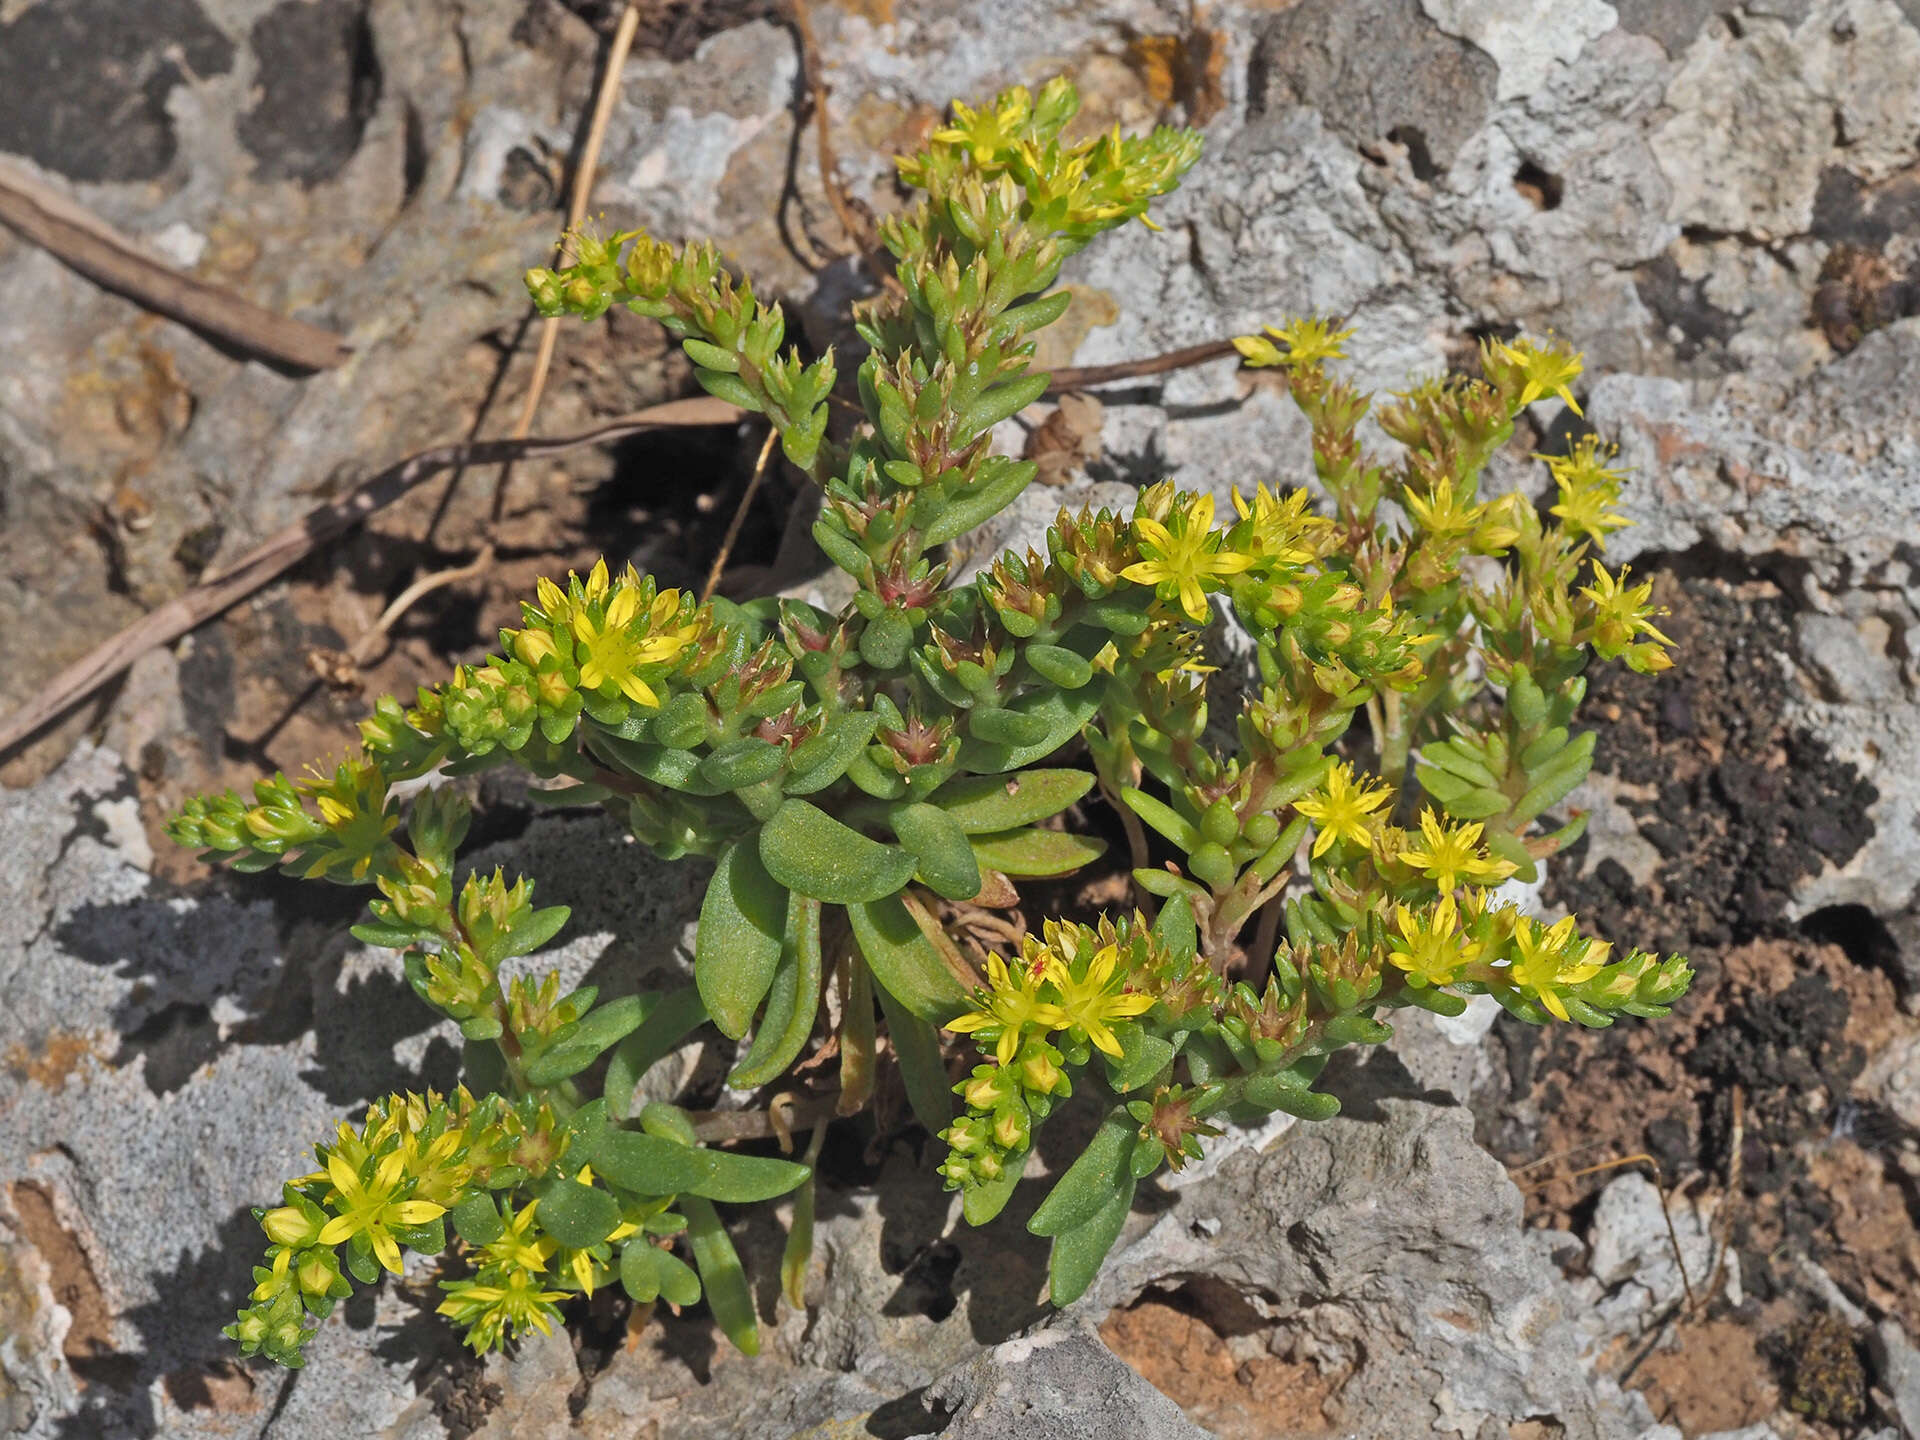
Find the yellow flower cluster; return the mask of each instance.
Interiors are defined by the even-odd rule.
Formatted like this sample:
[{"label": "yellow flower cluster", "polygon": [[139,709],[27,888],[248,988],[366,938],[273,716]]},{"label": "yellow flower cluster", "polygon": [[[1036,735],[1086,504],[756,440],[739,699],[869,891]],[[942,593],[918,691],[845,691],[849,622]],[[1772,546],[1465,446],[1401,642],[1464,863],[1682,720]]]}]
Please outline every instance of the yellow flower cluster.
[{"label": "yellow flower cluster", "polygon": [[1022,954],[1011,966],[998,955],[988,957],[989,985],[974,994],[975,1009],[948,1022],[947,1029],[993,1045],[997,1063],[1009,1065],[1027,1038],[1067,1030],[1071,1042],[1089,1044],[1114,1058],[1123,1053],[1111,1027],[1114,1022],[1137,1016],[1152,1008],[1153,997],[1135,988],[1132,966],[1121,967],[1123,941],[1108,921],[1101,929],[1049,919],[1040,938],[1026,936]]},{"label": "yellow flower cluster", "polygon": [[1115,1027],[1151,1011],[1166,988],[1167,977],[1153,968],[1167,957],[1138,914],[1115,921],[1104,916],[1097,926],[1049,920],[1039,938],[1027,936],[1020,956],[1011,963],[996,955],[988,958],[988,985],[974,992],[975,1009],[948,1022],[947,1030],[973,1036],[994,1062],[976,1067],[969,1079],[954,1087],[969,1109],[942,1133],[950,1152],[941,1169],[951,1188],[996,1182],[1009,1159],[1027,1149],[1033,1125],[1073,1093],[1066,1066],[1087,1063],[1095,1049],[1116,1062],[1126,1053]]},{"label": "yellow flower cluster", "polygon": [[1633,523],[1612,508],[1619,500],[1626,477],[1626,473],[1605,464],[1617,451],[1617,447],[1603,446],[1598,436],[1589,434],[1576,442],[1567,456],[1535,456],[1546,463],[1558,489],[1558,501],[1549,511],[1570,531],[1588,536],[1604,551],[1607,534]]},{"label": "yellow flower cluster", "polygon": [[1318,859],[1340,841],[1371,852],[1382,865],[1396,864],[1423,874],[1444,895],[1466,884],[1497,884],[1516,872],[1512,862],[1492,856],[1483,845],[1483,822],[1446,822],[1429,806],[1420,815],[1420,843],[1413,846],[1407,833],[1386,823],[1384,807],[1393,799],[1394,789],[1384,781],[1358,780],[1350,763],[1336,761],[1317,790],[1295,803],[1295,809],[1314,823],[1318,832],[1311,852]]},{"label": "yellow flower cluster", "polygon": [[[1316,369],[1327,361],[1343,357],[1342,343],[1355,332],[1351,329],[1336,329],[1333,320],[1297,316],[1281,326],[1264,326],[1265,335],[1235,336],[1232,343],[1251,368],[1282,366],[1295,370]],[[1284,352],[1275,345],[1275,340],[1286,346]]]},{"label": "yellow flower cluster", "polygon": [[1176,600],[1189,619],[1197,625],[1207,624],[1211,616],[1204,592],[1218,588],[1223,577],[1248,570],[1256,561],[1253,555],[1225,548],[1226,534],[1212,530],[1215,506],[1212,496],[1184,495],[1165,522],[1142,515],[1135,518],[1132,528],[1143,559],[1123,569],[1121,576],[1138,584],[1153,586],[1165,601]]},{"label": "yellow flower cluster", "polygon": [[269,1242],[266,1264],[255,1269],[251,1304],[226,1331],[249,1355],[261,1351],[282,1364],[299,1362],[307,1315],[323,1317],[351,1291],[341,1264],[361,1279],[370,1282],[380,1269],[399,1273],[402,1246],[436,1252],[444,1245],[443,1218],[485,1169],[504,1163],[509,1138],[495,1103],[480,1104],[463,1088],[446,1098],[436,1093],[395,1095],[370,1106],[360,1127],[341,1123],[334,1141],[314,1147],[321,1168],[284,1186],[282,1206],[256,1213]]},{"label": "yellow flower cluster", "polygon": [[1627,566],[1614,577],[1597,560],[1592,563],[1594,583],[1579,592],[1592,603],[1592,643],[1596,652],[1604,658],[1623,658],[1629,667],[1639,673],[1658,673],[1672,667],[1673,661],[1666,648],[1675,643],[1654,626],[1650,617],[1666,613],[1651,603],[1652,582],[1646,581],[1631,587],[1626,586]]},{"label": "yellow flower cluster", "polygon": [[[1470,889],[1462,905],[1449,893],[1427,907],[1396,906],[1394,920],[1397,933],[1389,936],[1388,960],[1405,974],[1409,985],[1419,990],[1468,980],[1497,994],[1505,992],[1530,1000],[1561,1021],[1570,1021],[1569,992],[1600,975],[1608,966],[1611,944],[1580,934],[1576,917],[1569,915],[1548,926],[1510,906],[1491,907],[1486,889]],[[1622,996],[1632,994],[1646,966],[1628,964],[1615,979]]]},{"label": "yellow flower cluster", "polygon": [[1124,136],[1118,127],[1076,144],[1062,144],[1059,135],[1080,107],[1076,89],[1062,77],[1054,77],[1035,96],[1022,85],[1003,90],[992,105],[977,108],[954,102],[952,122],[932,133],[927,150],[896,160],[901,180],[941,201],[963,186],[975,189],[1014,180],[1028,217],[1036,229],[1058,232],[1077,239],[1135,216],[1144,218],[1147,201],[1172,189],[1199,154],[1197,134],[1162,127],[1145,136]]}]

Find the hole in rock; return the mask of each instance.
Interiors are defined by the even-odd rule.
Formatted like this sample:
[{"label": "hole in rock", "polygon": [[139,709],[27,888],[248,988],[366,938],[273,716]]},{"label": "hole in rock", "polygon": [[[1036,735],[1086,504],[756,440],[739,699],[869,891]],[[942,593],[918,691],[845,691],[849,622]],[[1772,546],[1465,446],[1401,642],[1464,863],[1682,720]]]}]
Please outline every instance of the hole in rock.
[{"label": "hole in rock", "polygon": [[1513,180],[1514,188],[1539,210],[1553,210],[1559,207],[1564,196],[1564,181],[1562,177],[1549,172],[1531,160],[1524,160],[1516,171]]}]

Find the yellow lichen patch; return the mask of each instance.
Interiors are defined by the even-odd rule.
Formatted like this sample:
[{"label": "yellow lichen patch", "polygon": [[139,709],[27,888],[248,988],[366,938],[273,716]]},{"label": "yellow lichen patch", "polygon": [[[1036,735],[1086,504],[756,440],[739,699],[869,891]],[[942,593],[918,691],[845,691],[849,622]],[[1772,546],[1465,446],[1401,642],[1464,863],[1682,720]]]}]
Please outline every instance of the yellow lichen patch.
[{"label": "yellow lichen patch", "polygon": [[68,1079],[78,1071],[83,1061],[104,1059],[93,1036],[71,1032],[53,1031],[32,1047],[20,1042],[9,1045],[3,1061],[9,1073],[25,1081],[57,1092],[63,1090]]}]

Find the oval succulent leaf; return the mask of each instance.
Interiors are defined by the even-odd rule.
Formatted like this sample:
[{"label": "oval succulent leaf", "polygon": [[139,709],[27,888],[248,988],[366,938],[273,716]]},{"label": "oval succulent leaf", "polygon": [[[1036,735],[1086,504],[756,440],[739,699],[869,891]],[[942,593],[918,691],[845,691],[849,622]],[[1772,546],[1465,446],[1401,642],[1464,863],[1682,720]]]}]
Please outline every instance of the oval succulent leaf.
[{"label": "oval succulent leaf", "polygon": [[947,811],[926,802],[895,807],[890,816],[895,833],[917,862],[917,879],[948,900],[969,900],[981,892],[981,871],[966,833]]},{"label": "oval succulent leaf", "polygon": [[1056,1308],[1064,1307],[1079,1299],[1093,1280],[1124,1225],[1138,1184],[1129,1168],[1111,1180],[1096,1209],[1081,1224],[1055,1235],[1049,1257],[1049,1299]]},{"label": "oval succulent leaf", "polygon": [[1044,877],[1067,874],[1100,857],[1107,848],[1105,841],[1097,837],[1078,835],[1069,832],[1034,829],[1019,829],[996,834],[972,836],[973,852],[982,866],[1013,876]]},{"label": "oval succulent leaf", "polygon": [[937,1031],[932,1024],[914,1014],[883,985],[877,993],[887,1021],[889,1035],[914,1116],[928,1131],[937,1134],[952,1120],[952,1094]]},{"label": "oval succulent leaf", "polygon": [[790,899],[785,946],[769,992],[765,1011],[748,1054],[727,1078],[733,1088],[752,1089],[780,1075],[793,1063],[811,1035],[821,995],[822,961],[820,932],[821,902],[796,895]]},{"label": "oval succulent leaf", "polygon": [[749,1357],[760,1353],[760,1335],[752,1296],[741,1261],[711,1202],[690,1198],[681,1204],[688,1221],[688,1238],[703,1289],[715,1320],[736,1348]]},{"label": "oval succulent leaf", "polygon": [[775,1198],[795,1188],[811,1173],[806,1166],[783,1160],[689,1146],[666,1138],[610,1126],[593,1138],[585,1158],[609,1184],[638,1195],[696,1195],[729,1203],[751,1203]]},{"label": "oval succulent leaf", "polygon": [[853,761],[861,756],[874,733],[879,717],[871,710],[845,713],[829,722],[823,732],[798,746],[792,756],[791,775],[784,787],[788,795],[808,795],[825,788],[841,777]]},{"label": "oval succulent leaf", "polygon": [[788,798],[761,831],[758,852],[768,874],[791,891],[830,903],[847,905],[877,900],[900,891],[912,877],[916,860],[907,852],[869,839],[802,798]]},{"label": "oval succulent leaf", "polygon": [[612,1193],[567,1178],[552,1183],[539,1198],[538,1215],[541,1228],[568,1249],[585,1249],[606,1239],[620,1223],[620,1206]]},{"label": "oval succulent leaf", "polygon": [[967,835],[986,834],[1029,825],[1062,811],[1087,794],[1096,778],[1088,771],[1065,769],[1028,770],[1012,777],[985,775],[959,777],[942,787],[931,802],[947,812]]},{"label": "oval succulent leaf", "polygon": [[1028,766],[1046,758],[1081,732],[1099,707],[1098,687],[1090,686],[1078,691],[1048,691],[1023,698],[1007,708],[1012,712],[1047,722],[1044,736],[1033,743],[993,744],[972,737],[962,748],[962,763],[967,770],[983,774],[1002,773]]},{"label": "oval succulent leaf", "polygon": [[1028,1222],[1030,1233],[1054,1238],[1089,1222],[1103,1208],[1124,1176],[1130,1182],[1129,1162],[1139,1127],[1123,1106],[1115,1106],[1085,1149],[1063,1175]]},{"label": "oval succulent leaf", "polygon": [[749,839],[729,847],[720,858],[706,892],[696,939],[695,978],[701,999],[717,1027],[732,1039],[743,1037],[770,985],[783,948],[788,894],[761,862],[759,852]]},{"label": "oval succulent leaf", "polygon": [[880,985],[909,1012],[932,1024],[943,1024],[966,1009],[966,992],[898,897],[849,906],[848,914],[859,948]]}]

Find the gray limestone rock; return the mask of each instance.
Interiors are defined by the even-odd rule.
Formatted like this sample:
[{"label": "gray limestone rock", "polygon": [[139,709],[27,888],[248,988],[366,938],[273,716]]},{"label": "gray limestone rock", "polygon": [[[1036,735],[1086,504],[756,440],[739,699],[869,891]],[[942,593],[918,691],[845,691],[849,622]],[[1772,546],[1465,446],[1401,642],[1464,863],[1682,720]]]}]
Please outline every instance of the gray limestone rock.
[{"label": "gray limestone rock", "polygon": [[1091,1329],[1065,1325],[1001,1344],[928,1389],[927,1402],[952,1411],[947,1424],[937,1432],[951,1440],[1020,1440],[1039,1433],[1062,1440],[1201,1440],[1209,1434],[1188,1420],[1176,1405],[1111,1353]]},{"label": "gray limestone rock", "polygon": [[[275,1203],[281,1181],[311,1165],[311,1143],[383,1091],[453,1080],[458,1040],[411,995],[390,953],[364,950],[344,934],[360,895],[301,913],[272,880],[239,882],[226,897],[155,894],[144,835],[124,814],[129,778],[114,753],[84,746],[39,787],[0,795],[0,1014],[0,1314],[17,1315],[0,1350],[5,1402],[27,1436],[259,1434],[273,1413],[280,1434],[374,1434],[415,1411],[413,1376],[449,1360],[458,1342],[433,1315],[435,1267],[417,1262],[403,1281],[362,1293],[320,1331],[306,1372],[234,1367],[219,1329],[239,1306],[262,1241],[249,1207]],[[547,818],[502,852],[477,851],[474,864],[525,866],[539,877],[541,898],[575,907],[564,942],[528,961],[616,989],[684,978],[684,931],[698,910],[699,866],[662,867],[606,823]]]},{"label": "gray limestone rock", "polygon": [[1185,1190],[1138,1236],[1123,1244],[1071,1315],[1097,1316],[1148,1291],[1195,1281],[1301,1337],[1314,1353],[1355,1366],[1342,1425],[1367,1436],[1425,1434],[1440,1418],[1473,1435],[1487,1416],[1504,1422],[1549,1415],[1573,1438],[1634,1433],[1617,1403],[1598,1394],[1575,1353],[1572,1297],[1544,1252],[1521,1241],[1521,1197],[1498,1165],[1474,1145],[1467,1111],[1385,1096],[1369,1099],[1358,1081],[1343,1117],[1323,1124],[1295,1125],[1263,1151],[1235,1154],[1208,1183]]},{"label": "gray limestone rock", "polygon": [[1920,1354],[1897,1321],[1889,1319],[1882,1321],[1869,1332],[1867,1344],[1879,1387],[1893,1396],[1894,1408],[1902,1428],[1907,1435],[1920,1435]]}]

